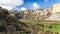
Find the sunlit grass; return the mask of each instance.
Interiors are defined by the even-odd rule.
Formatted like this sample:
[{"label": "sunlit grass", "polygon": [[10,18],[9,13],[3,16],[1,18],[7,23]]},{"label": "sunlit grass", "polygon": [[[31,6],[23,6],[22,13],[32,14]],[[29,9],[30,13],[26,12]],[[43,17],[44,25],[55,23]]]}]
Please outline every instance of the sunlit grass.
[{"label": "sunlit grass", "polygon": [[52,31],[60,33],[60,21],[50,22],[42,22],[44,21],[41,22],[37,20],[25,19],[21,19],[20,21],[28,23],[37,24],[44,24],[44,28],[52,30]]}]

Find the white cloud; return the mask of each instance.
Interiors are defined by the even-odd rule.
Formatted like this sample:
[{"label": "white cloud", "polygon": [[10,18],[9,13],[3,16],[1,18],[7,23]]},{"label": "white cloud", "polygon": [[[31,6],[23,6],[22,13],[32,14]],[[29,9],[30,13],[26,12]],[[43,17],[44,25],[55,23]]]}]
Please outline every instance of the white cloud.
[{"label": "white cloud", "polygon": [[21,10],[28,10],[24,7],[21,7]]},{"label": "white cloud", "polygon": [[22,2],[25,0],[0,0],[0,6],[9,10],[10,10],[16,7],[17,6],[21,5],[25,2]]},{"label": "white cloud", "polygon": [[48,0],[43,0],[46,2],[48,2]]},{"label": "white cloud", "polygon": [[35,3],[33,3],[32,6],[34,9],[39,9],[40,8],[39,4]]}]

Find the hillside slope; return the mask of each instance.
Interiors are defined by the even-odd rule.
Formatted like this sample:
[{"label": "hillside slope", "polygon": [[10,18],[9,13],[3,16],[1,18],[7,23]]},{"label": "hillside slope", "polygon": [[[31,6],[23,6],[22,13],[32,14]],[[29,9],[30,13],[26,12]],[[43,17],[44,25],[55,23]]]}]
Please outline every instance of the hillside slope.
[{"label": "hillside slope", "polygon": [[18,21],[18,19],[14,18],[10,15],[9,11],[0,7],[0,34],[56,34],[56,33],[50,30],[46,30],[43,26],[45,25],[37,26],[39,25],[35,25],[28,23]]}]

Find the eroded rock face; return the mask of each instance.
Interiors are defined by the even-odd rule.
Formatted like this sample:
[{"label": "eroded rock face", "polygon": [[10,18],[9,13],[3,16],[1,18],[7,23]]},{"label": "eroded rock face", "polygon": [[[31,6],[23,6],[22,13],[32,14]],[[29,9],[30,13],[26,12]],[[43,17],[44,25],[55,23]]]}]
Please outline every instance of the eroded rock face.
[{"label": "eroded rock face", "polygon": [[60,21],[60,14],[53,14],[48,18],[44,20],[56,21]]},{"label": "eroded rock face", "polygon": [[42,20],[47,18],[51,16],[52,13],[49,11],[52,11],[53,8],[51,7],[48,8],[36,10],[32,10],[28,11],[29,10],[24,11],[24,18],[37,20]]},{"label": "eroded rock face", "polygon": [[28,11],[24,11],[27,12],[23,14],[26,16],[23,17],[26,17],[28,19],[41,20],[56,20],[56,21],[60,20],[60,3],[57,3],[52,6],[47,8],[36,10],[30,11],[32,10]]},{"label": "eroded rock face", "polygon": [[53,5],[53,10],[50,12],[55,13],[60,12],[60,3],[57,3]]},{"label": "eroded rock face", "polygon": [[51,12],[53,13],[50,17],[45,20],[56,21],[60,21],[60,3],[56,3],[58,4],[53,5],[53,8]]}]

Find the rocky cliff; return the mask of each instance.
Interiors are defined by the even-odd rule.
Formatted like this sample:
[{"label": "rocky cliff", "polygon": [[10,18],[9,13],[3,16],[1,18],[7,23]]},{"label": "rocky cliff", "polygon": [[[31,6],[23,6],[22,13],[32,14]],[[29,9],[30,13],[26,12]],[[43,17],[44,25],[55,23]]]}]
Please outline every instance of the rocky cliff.
[{"label": "rocky cliff", "polygon": [[60,20],[60,3],[57,3],[52,6],[47,8],[36,10],[29,10],[23,11],[24,13],[24,18],[27,18],[37,20]]},{"label": "rocky cliff", "polygon": [[56,3],[58,4],[53,5],[53,8],[51,12],[53,13],[50,17],[45,20],[51,20],[60,21],[60,3]]}]

